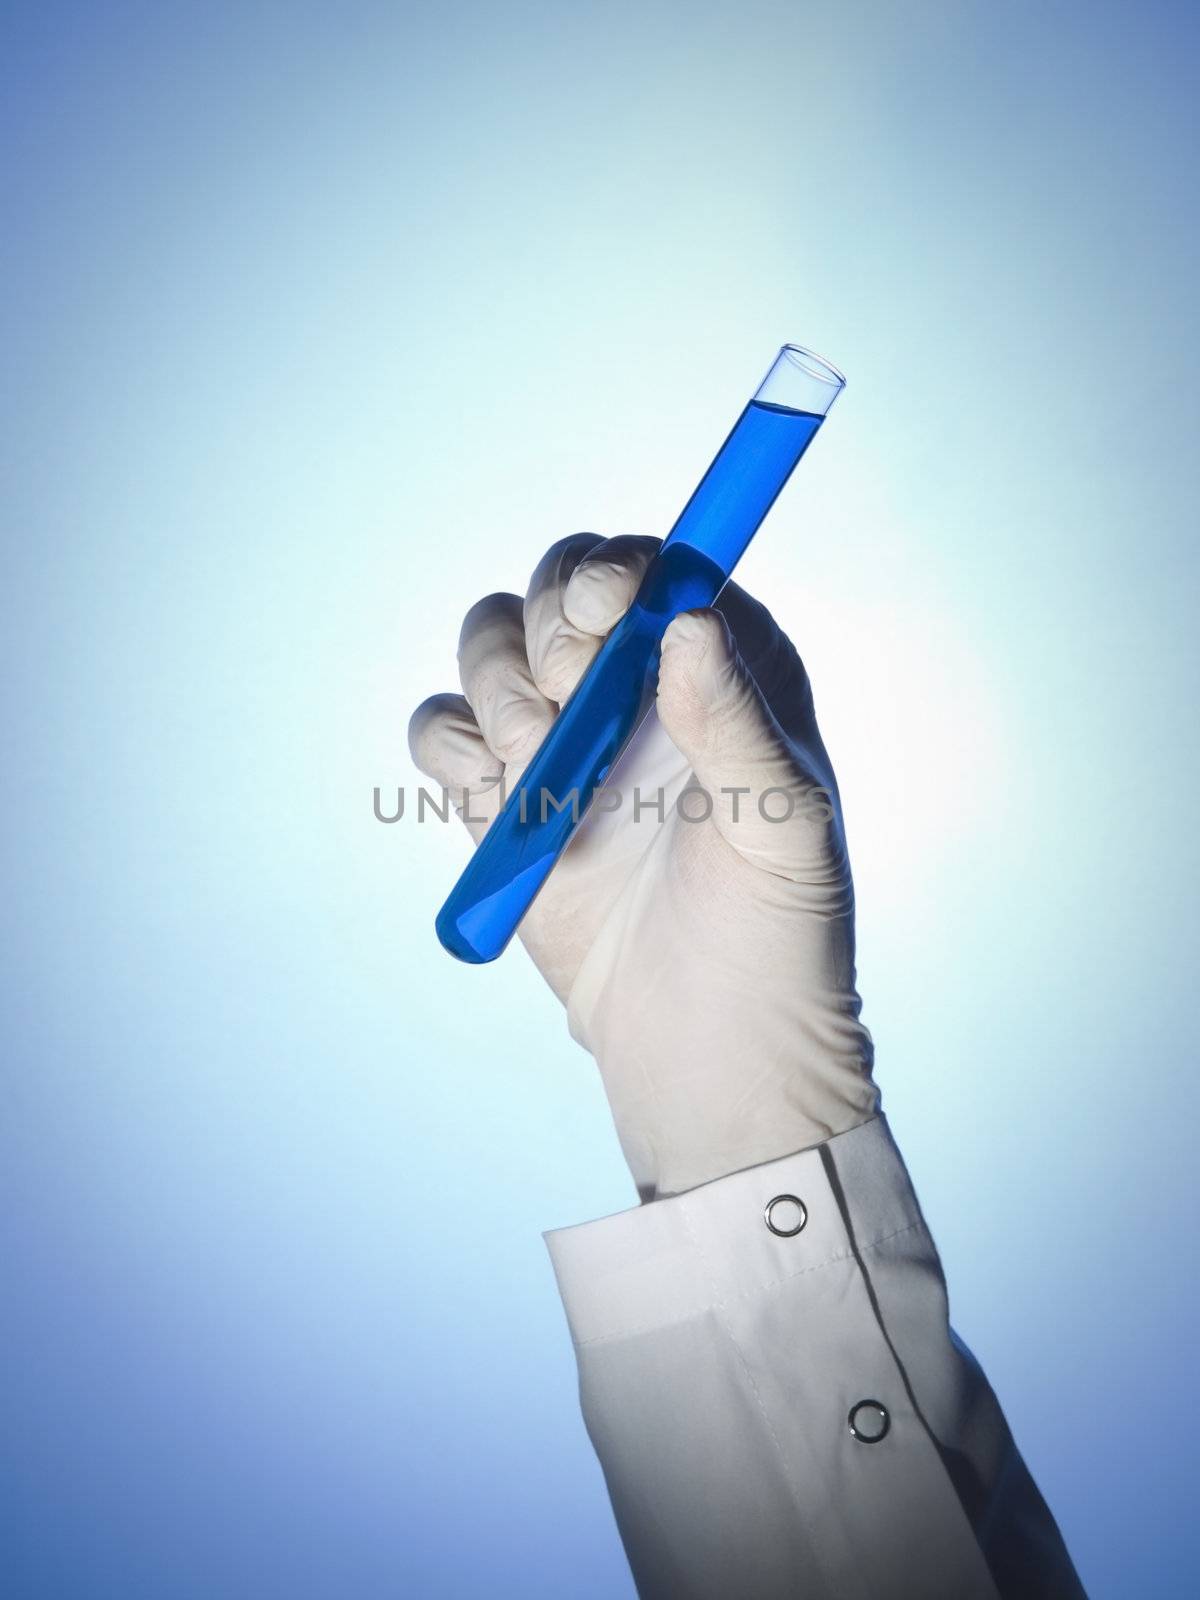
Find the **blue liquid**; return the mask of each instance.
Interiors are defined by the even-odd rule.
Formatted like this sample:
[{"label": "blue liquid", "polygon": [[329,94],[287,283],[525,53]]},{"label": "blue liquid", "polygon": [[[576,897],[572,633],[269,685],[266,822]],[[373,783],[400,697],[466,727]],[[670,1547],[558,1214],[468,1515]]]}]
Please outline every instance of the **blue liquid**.
[{"label": "blue liquid", "polygon": [[821,417],[759,402],[749,403],[647,571],[631,609],[610,634],[472,858],[438,916],[435,929],[441,942],[453,955],[470,962],[488,962],[500,954],[655,698],[662,636],[678,613],[712,604],[820,425]]}]

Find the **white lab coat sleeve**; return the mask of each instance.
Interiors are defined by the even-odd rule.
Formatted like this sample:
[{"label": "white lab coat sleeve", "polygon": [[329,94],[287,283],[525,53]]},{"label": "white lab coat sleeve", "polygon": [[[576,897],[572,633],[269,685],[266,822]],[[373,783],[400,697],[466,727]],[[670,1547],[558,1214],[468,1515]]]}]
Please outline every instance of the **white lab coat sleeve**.
[{"label": "white lab coat sleeve", "polygon": [[[943,1271],[906,1170],[882,1116],[821,1145],[620,1214],[546,1235],[577,1355],[583,1408],[641,1600],[943,1600],[1057,1600],[1084,1594],[1055,1524],[1014,1444],[1000,1407],[975,1359],[950,1329]],[[767,1227],[767,1207],[780,1195],[802,1202],[804,1225],[783,1237]],[[782,1199],[769,1215],[785,1231],[801,1220],[800,1208]]]}]

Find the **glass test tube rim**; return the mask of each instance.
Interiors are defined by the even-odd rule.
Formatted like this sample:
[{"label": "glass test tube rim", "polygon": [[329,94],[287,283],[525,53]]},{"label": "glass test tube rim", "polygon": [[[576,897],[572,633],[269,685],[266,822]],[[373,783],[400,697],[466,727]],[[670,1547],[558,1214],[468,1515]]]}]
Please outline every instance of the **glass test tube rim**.
[{"label": "glass test tube rim", "polygon": [[835,392],[845,387],[847,379],[833,364],[814,351],[791,343],[783,345],[770,370],[773,371],[781,358],[785,358],[793,365],[798,367],[811,377],[830,386]]}]

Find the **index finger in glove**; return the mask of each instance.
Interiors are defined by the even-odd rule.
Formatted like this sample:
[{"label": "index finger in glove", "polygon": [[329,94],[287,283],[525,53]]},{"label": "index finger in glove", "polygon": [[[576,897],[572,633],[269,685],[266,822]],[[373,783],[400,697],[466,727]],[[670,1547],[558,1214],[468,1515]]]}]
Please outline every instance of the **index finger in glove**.
[{"label": "index finger in glove", "polygon": [[546,553],[532,576],[524,607],[527,653],[533,677],[543,695],[560,704],[568,698],[599,649],[603,639],[628,608],[661,541],[629,534],[605,540],[590,534],[580,534],[559,542]]}]

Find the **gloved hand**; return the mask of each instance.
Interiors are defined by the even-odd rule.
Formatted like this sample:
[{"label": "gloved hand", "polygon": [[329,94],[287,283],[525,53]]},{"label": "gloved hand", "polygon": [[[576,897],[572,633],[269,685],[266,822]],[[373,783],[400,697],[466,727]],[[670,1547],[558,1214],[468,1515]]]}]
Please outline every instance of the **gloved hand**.
[{"label": "gloved hand", "polygon": [[[876,1109],[871,1046],[855,988],[853,893],[834,776],[816,724],[808,678],[796,650],[762,605],[731,583],[714,609],[686,613],[673,621],[664,637],[657,703],[522,924],[519,936],[552,988],[566,1004],[571,1032],[599,1064],[624,1153],[643,1199],[666,1196],[811,1145],[865,1121]],[[467,612],[458,647],[463,694],[437,694],[417,709],[408,731],[413,758],[422,771],[450,790],[476,841],[511,791],[576,682],[632,599],[659,540],[579,534],[552,546],[533,573],[527,596],[491,594]]]}]

